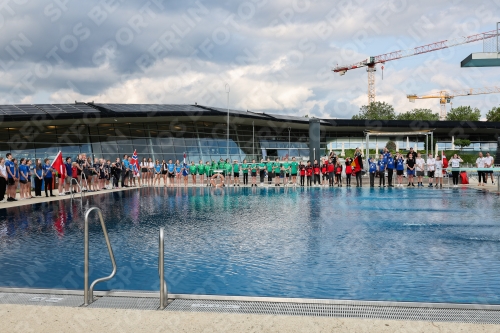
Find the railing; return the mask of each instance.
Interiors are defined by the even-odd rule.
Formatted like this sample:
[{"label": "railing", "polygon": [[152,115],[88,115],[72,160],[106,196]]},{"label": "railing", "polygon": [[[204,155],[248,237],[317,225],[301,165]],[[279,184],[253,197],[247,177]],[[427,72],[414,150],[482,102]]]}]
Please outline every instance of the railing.
[{"label": "railing", "polygon": [[[115,275],[117,271],[117,268],[113,252],[108,235],[107,231],[102,214],[102,210],[97,207],[93,207],[86,211],[85,218],[84,253],[84,305],[87,306],[93,302],[93,291],[96,284],[112,279]],[[96,210],[98,214],[110,257],[113,268],[113,270],[109,276],[97,279],[93,281],[89,288],[89,227],[88,223],[90,213],[95,210]]]},{"label": "railing", "polygon": [[162,226],[159,233],[159,256],[158,267],[160,282],[160,304],[159,309],[162,310],[166,308],[168,297],[168,290],[166,282],[164,278],[164,229]]},{"label": "railing", "polygon": [[82,187],[78,181],[78,179],[72,177],[71,180],[70,188],[71,194],[71,198],[73,199],[75,194],[71,189],[71,188],[73,184],[73,180],[75,180],[75,182],[78,186],[80,190],[81,198],[83,201],[84,192],[82,191]]}]

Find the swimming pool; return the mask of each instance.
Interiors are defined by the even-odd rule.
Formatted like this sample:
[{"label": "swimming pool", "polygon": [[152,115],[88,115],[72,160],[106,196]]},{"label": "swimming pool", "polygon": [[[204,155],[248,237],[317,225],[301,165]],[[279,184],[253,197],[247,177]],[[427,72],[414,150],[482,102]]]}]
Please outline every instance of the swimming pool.
[{"label": "swimming pool", "polygon": [[[370,300],[500,304],[500,233],[498,196],[473,189],[434,189],[280,188],[249,188],[217,190],[202,188],[176,189],[143,189],[101,194],[84,198],[82,208],[80,200],[65,200],[0,210],[0,286],[21,287],[83,289],[83,213],[86,208],[96,206],[102,208],[118,266],[118,273],[113,280],[100,284],[97,289],[159,290],[157,264],[159,227],[165,227],[165,270],[170,293]],[[95,218],[90,227],[90,254],[91,280],[109,274],[111,267],[100,226]]]}]

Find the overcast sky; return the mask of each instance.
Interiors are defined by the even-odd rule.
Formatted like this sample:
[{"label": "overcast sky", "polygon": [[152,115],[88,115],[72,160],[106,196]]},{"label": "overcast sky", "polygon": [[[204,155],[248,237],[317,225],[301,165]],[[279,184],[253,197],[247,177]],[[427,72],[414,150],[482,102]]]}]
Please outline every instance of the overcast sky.
[{"label": "overcast sky", "polygon": [[[229,105],[235,109],[324,117],[349,118],[367,103],[367,74],[365,69],[356,69],[341,77],[331,71],[334,66],[353,63],[372,56],[456,37],[494,30],[500,18],[500,0],[467,1],[405,0],[378,1],[358,0],[345,1],[309,0],[188,1],[60,0],[47,1],[23,0],[10,0],[0,3],[0,104],[65,103],[76,101],[110,103],[154,103],[199,104],[226,108],[225,83],[230,86]],[[498,85],[500,68],[460,68],[460,61],[473,52],[483,52],[483,41],[386,63],[383,75],[379,66],[376,76],[377,100],[393,104],[398,113],[417,107],[427,107],[439,112],[438,100],[418,101],[414,104],[408,102],[405,94]],[[500,94],[455,98],[454,106],[469,105],[480,108],[484,115],[491,107],[500,105]]]}]

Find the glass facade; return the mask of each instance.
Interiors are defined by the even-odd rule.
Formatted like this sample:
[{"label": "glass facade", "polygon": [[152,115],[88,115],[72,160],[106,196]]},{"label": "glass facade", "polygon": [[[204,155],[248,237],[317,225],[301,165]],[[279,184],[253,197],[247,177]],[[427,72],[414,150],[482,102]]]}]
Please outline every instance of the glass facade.
[{"label": "glass facade", "polygon": [[151,123],[113,123],[102,119],[99,123],[92,125],[62,125],[40,126],[33,128],[24,128],[14,127],[0,129],[0,152],[3,157],[9,151],[18,159],[23,158],[54,158],[58,151],[62,151],[64,157],[69,156],[73,158],[80,153],[85,153],[89,156],[113,160],[126,154],[130,155],[136,150],[140,160],[144,157],[162,160],[182,160],[185,153],[189,161],[206,161],[229,157],[233,160],[259,159],[263,156],[276,157],[290,156],[305,157],[309,156],[308,141],[308,130],[291,129],[282,131],[278,128],[242,125],[231,126],[228,144],[225,123],[179,121]]}]

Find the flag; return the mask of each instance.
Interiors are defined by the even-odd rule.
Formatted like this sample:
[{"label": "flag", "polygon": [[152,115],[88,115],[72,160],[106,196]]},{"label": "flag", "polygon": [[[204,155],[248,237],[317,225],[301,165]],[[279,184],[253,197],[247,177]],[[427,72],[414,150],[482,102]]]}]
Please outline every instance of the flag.
[{"label": "flag", "polygon": [[139,167],[138,156],[135,148],[133,155],[132,156],[132,160],[131,164],[133,167],[134,174],[137,175],[139,171]]},{"label": "flag", "polygon": [[352,166],[353,173],[357,173],[361,171],[363,167],[362,160],[361,156],[358,156],[354,157],[352,164],[351,162],[351,168]]},{"label": "flag", "polygon": [[443,169],[443,174],[446,174],[447,173],[446,168],[447,170],[449,163],[448,165],[448,161],[444,153],[444,151],[442,151],[442,157],[441,155],[442,159]]},{"label": "flag", "polygon": [[59,151],[51,165],[51,168],[55,170],[61,177],[61,181],[63,181],[66,176],[66,168],[63,161],[62,153],[63,152]]}]

